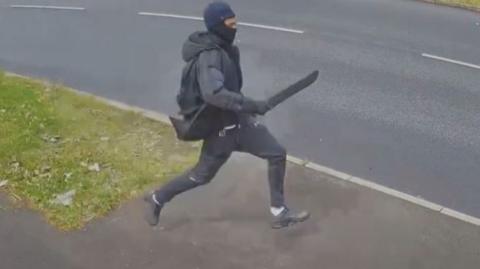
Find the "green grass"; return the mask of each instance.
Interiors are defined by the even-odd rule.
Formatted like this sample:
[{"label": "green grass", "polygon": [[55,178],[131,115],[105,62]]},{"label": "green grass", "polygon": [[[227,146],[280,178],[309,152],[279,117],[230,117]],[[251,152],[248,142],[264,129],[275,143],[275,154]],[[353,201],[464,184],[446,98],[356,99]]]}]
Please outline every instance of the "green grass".
[{"label": "green grass", "polygon": [[463,7],[467,7],[480,8],[480,0],[433,0],[435,3],[446,4]]},{"label": "green grass", "polygon": [[[8,179],[8,184],[0,189],[8,193],[16,202],[39,210],[45,214],[47,220],[61,229],[66,230],[81,228],[87,222],[99,216],[105,215],[125,200],[141,195],[144,191],[160,184],[193,164],[198,154],[199,143],[181,143],[177,141],[171,128],[164,124],[145,118],[138,114],[117,109],[100,102],[91,97],[80,96],[60,86],[24,78],[6,76],[0,71],[0,181]],[[71,206],[54,203],[56,196],[75,189],[75,193]],[[99,163],[100,171],[92,171],[89,166]]]}]

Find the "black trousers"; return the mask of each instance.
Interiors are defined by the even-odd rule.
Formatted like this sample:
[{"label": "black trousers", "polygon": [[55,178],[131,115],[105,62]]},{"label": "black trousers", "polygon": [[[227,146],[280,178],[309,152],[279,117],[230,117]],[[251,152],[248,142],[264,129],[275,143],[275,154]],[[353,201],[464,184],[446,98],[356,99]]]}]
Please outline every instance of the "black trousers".
[{"label": "black trousers", "polygon": [[280,207],[284,206],[284,181],[286,166],[286,151],[271,134],[265,126],[257,123],[250,123],[230,130],[226,130],[224,134],[216,134],[204,140],[204,142],[199,160],[195,166],[190,170],[175,178],[155,192],[155,197],[159,203],[163,204],[169,202],[172,198],[181,193],[199,186],[204,185],[210,182],[222,166],[229,158],[234,151],[249,153],[268,161],[268,176],[270,192],[271,207]]}]

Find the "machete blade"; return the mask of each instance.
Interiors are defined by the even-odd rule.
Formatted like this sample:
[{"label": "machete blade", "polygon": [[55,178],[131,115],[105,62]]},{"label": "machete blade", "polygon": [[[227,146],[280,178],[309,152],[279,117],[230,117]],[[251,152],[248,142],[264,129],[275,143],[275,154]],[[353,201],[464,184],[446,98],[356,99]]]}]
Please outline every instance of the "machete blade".
[{"label": "machete blade", "polygon": [[311,73],[305,77],[295,83],[273,95],[267,99],[267,102],[271,109],[272,109],[276,106],[297,93],[306,88],[312,84],[316,81],[319,75],[319,72],[320,71],[316,70]]}]

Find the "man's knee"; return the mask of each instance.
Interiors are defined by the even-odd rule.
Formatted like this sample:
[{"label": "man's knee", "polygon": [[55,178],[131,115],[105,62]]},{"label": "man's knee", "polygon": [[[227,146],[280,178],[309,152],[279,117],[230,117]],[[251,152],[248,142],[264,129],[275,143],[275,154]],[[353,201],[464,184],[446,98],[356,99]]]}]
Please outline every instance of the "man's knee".
[{"label": "man's knee", "polygon": [[229,157],[229,155],[222,156],[216,157],[202,156],[196,166],[190,171],[189,175],[189,179],[199,185],[203,185],[207,184],[214,178],[218,171],[223,165]]},{"label": "man's knee", "polygon": [[193,169],[192,170],[189,174],[189,179],[199,185],[204,185],[210,183],[211,181],[215,176],[221,165],[220,161],[219,163],[214,163],[210,165],[199,165]]},{"label": "man's knee", "polygon": [[276,154],[278,158],[285,159],[286,159],[287,153],[286,149],[281,145],[278,145],[277,154]]},{"label": "man's knee", "polygon": [[270,158],[267,159],[272,162],[286,162],[287,153],[285,148],[282,146],[280,145],[279,144],[275,150],[274,154],[272,154]]},{"label": "man's knee", "polygon": [[193,182],[198,185],[205,185],[209,183],[210,183],[214,176],[215,175],[211,173],[205,174],[197,174],[191,173],[188,178]]}]

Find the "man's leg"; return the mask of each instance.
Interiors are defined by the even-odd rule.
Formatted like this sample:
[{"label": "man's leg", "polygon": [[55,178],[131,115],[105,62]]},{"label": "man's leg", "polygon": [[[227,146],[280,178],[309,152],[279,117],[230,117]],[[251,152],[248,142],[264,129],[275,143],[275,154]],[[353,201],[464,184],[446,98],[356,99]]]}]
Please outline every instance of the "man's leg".
[{"label": "man's leg", "polygon": [[207,184],[211,181],[221,167],[227,160],[229,156],[209,156],[205,154],[202,154],[198,162],[193,169],[175,178],[154,192],[156,201],[161,204],[164,204],[168,202],[177,195],[196,187]]},{"label": "man's leg", "polygon": [[163,206],[177,195],[184,192],[210,182],[224,163],[228,160],[234,148],[235,141],[234,137],[225,136],[225,137],[214,136],[205,140],[203,145],[198,163],[190,170],[172,180],[154,192],[152,196],[147,196],[146,199],[150,206],[147,212],[147,221],[152,225],[158,224],[160,212]]},{"label": "man's leg", "polygon": [[260,124],[251,124],[253,125],[242,126],[240,132],[239,145],[239,150],[245,152],[252,154],[268,161],[268,177],[270,190],[271,208],[272,213],[275,217],[272,226],[274,228],[279,228],[287,226],[293,223],[306,220],[309,216],[308,212],[302,212],[296,213],[292,211],[289,211],[285,204],[284,193],[284,180],[286,168],[286,151],[271,134],[266,127]]}]

